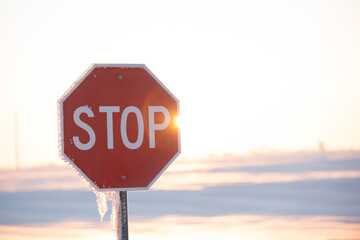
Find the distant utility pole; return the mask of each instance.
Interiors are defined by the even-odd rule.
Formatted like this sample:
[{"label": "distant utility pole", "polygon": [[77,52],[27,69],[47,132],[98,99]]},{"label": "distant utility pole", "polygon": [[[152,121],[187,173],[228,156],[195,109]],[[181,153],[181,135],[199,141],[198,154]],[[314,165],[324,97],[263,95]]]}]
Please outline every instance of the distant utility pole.
[{"label": "distant utility pole", "polygon": [[318,149],[320,152],[324,152],[325,150],[325,146],[323,142],[321,141],[319,141],[318,144]]},{"label": "distant utility pole", "polygon": [[18,120],[18,116],[15,112],[14,119],[14,142],[15,160],[15,166],[16,170],[20,169],[20,164],[19,147],[19,127]]}]

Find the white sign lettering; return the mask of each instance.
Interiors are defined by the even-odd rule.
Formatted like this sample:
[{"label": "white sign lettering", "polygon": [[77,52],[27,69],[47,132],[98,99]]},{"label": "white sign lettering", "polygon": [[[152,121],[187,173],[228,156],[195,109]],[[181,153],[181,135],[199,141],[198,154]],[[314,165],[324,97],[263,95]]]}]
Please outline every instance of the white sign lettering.
[{"label": "white sign lettering", "polygon": [[[129,149],[138,149],[142,145],[144,137],[144,122],[142,113],[136,106],[128,106],[122,111],[120,123],[120,131],[123,144]],[[155,132],[166,129],[169,125],[170,121],[170,114],[166,107],[160,106],[148,106],[149,132],[149,148],[155,148]],[[81,106],[74,111],[73,118],[75,124],[87,132],[89,136],[89,141],[85,143],[80,142],[79,136],[73,136],[73,141],[76,147],[81,150],[88,150],[92,148],[96,141],[96,135],[92,127],[80,119],[80,115],[84,113],[89,117],[95,117],[93,112],[88,106]],[[120,106],[99,106],[99,112],[107,114],[106,115],[107,149],[114,149],[114,134],[113,125],[114,127],[113,117],[115,113],[120,113]],[[138,132],[137,138],[135,142],[130,142],[128,137],[127,128],[127,120],[130,113],[135,114],[137,120]],[[164,115],[164,121],[161,123],[155,123],[155,113],[160,113]]]}]

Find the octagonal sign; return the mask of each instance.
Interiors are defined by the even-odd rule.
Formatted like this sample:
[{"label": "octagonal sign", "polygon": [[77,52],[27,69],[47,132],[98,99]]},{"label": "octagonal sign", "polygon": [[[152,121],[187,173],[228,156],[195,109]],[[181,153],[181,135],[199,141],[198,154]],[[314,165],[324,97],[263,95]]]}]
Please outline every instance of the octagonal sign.
[{"label": "octagonal sign", "polygon": [[179,102],[174,96],[150,71],[144,64],[93,64],[70,88],[58,101],[59,112],[60,146],[60,153],[63,159],[70,164],[92,185],[98,190],[111,190],[120,191],[148,189],[180,153],[180,132],[176,122],[179,112]]}]

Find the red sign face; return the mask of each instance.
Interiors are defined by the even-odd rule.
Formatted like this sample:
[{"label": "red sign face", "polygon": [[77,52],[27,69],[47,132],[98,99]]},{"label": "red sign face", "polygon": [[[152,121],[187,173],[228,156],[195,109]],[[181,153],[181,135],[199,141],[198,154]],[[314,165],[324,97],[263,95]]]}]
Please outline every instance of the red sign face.
[{"label": "red sign face", "polygon": [[112,190],[119,191],[148,189],[180,153],[180,133],[176,121],[179,111],[179,102],[150,71],[145,65],[105,64],[93,64],[61,98],[58,103],[60,112],[60,126],[61,139],[60,144],[62,158],[68,162],[98,190]]}]

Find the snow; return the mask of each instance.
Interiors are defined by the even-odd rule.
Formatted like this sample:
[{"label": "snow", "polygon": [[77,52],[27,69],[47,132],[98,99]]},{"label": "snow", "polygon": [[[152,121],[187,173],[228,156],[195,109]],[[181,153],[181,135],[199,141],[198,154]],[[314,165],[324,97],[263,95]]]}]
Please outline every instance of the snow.
[{"label": "snow", "polygon": [[[135,239],[176,239],[187,238],[183,231],[190,231],[191,236],[198,236],[197,233],[204,233],[198,239],[212,239],[224,235],[223,239],[233,239],[236,234],[246,234],[245,239],[285,239],[286,233],[282,238],[276,233],[293,230],[293,234],[309,239],[327,239],[313,237],[321,233],[329,239],[339,238],[344,233],[344,239],[357,239],[360,234],[360,192],[356,190],[360,184],[360,155],[358,151],[343,153],[327,153],[322,155],[318,153],[278,154],[248,156],[221,156],[204,159],[181,159],[173,164],[149,191],[128,192],[130,238]],[[84,239],[89,236],[80,226],[87,228],[98,226],[98,231],[87,239],[105,239],[112,230],[107,220],[112,219],[113,228],[117,230],[119,215],[119,192],[110,192],[92,193],[77,175],[65,166],[15,170],[0,170],[0,239],[31,239],[29,236],[14,237],[21,232],[33,232],[40,235],[40,228],[53,228],[58,238],[47,237],[44,239],[67,239],[63,231],[75,232],[74,226],[67,230],[70,222],[79,227],[78,235],[72,235],[71,239]],[[249,179],[237,178],[233,180],[236,175],[245,174]],[[271,234],[264,238],[259,237],[259,233]],[[188,176],[190,180],[182,184],[182,180]],[[222,174],[226,177],[218,178],[216,174]],[[297,228],[302,223],[303,229]],[[279,228],[271,228],[274,224]],[[261,181],[255,181],[261,177]]]}]

